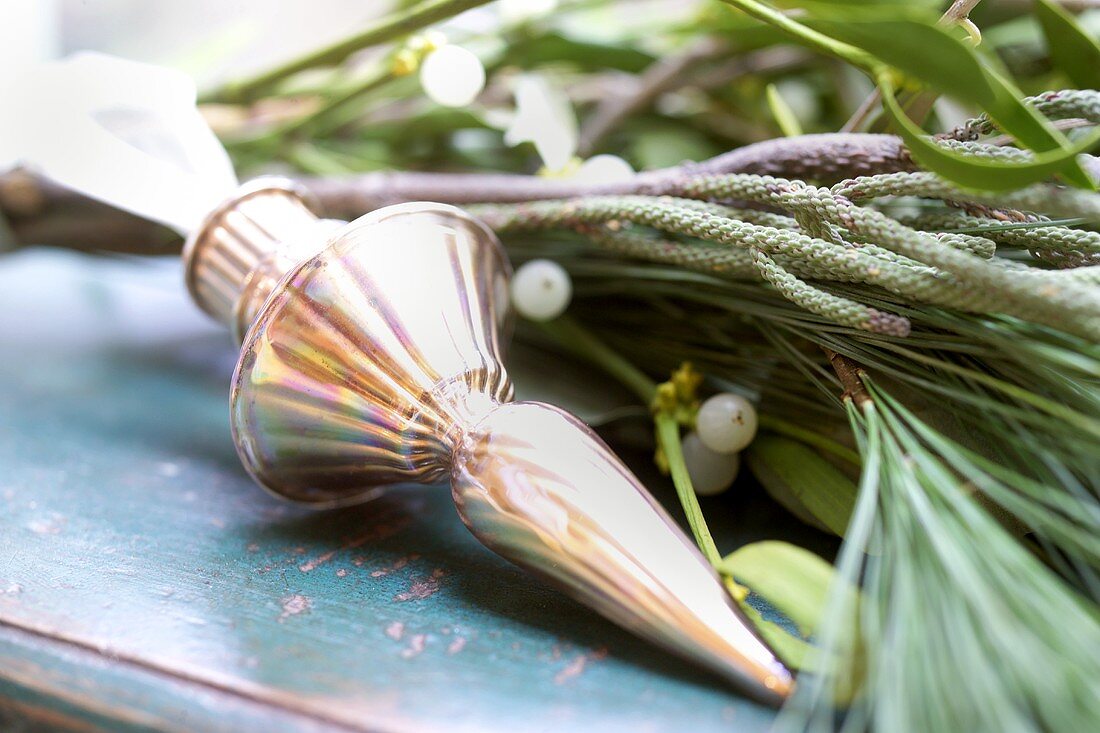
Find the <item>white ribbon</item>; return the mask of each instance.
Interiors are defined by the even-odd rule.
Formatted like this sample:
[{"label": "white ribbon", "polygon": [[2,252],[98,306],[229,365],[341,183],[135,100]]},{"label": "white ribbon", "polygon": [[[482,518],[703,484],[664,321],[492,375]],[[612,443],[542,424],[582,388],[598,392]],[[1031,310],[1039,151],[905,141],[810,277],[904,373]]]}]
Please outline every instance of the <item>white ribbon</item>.
[{"label": "white ribbon", "polygon": [[7,108],[0,116],[0,167],[21,165],[85,195],[167,225],[185,234],[199,225],[207,213],[236,189],[237,180],[227,153],[196,109],[196,88],[191,79],[181,72],[95,53],[80,53],[61,61],[49,62],[25,70],[0,89]]}]

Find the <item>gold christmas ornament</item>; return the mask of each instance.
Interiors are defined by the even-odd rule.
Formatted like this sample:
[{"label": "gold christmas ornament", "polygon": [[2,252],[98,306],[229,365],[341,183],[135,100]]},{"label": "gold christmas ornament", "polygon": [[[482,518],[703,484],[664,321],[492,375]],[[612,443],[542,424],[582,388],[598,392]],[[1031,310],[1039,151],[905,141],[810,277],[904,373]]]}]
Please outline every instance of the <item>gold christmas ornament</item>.
[{"label": "gold christmas ornament", "polygon": [[282,181],[262,180],[249,185],[213,212],[189,239],[184,254],[188,288],[201,308],[234,331],[243,344],[231,391],[232,432],[242,462],[258,483],[283,497],[321,507],[365,501],[402,482],[442,483],[449,479],[458,513],[475,537],[495,552],[548,581],[625,628],[718,671],[761,699],[776,703],[792,690],[791,674],[752,629],[698,550],[609,448],[578,419],[548,404],[511,401],[513,389],[502,360],[509,329],[509,264],[495,235],[476,219],[452,206],[415,202],[381,209],[348,224],[316,218],[300,191]]}]

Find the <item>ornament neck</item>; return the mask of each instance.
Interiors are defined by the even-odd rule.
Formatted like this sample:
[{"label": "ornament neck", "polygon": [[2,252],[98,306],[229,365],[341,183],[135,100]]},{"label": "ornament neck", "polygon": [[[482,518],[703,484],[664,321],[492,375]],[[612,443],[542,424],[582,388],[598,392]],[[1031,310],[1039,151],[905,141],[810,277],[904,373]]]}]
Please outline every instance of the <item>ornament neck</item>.
[{"label": "ornament neck", "polygon": [[[476,427],[500,405],[511,402],[513,398],[513,387],[502,366],[496,364],[490,367],[471,371],[443,381],[424,399],[423,404],[428,405],[433,415],[432,422],[438,425],[438,431],[442,438],[440,444],[442,451],[439,455],[440,469],[449,475],[455,451],[459,449],[468,435],[476,431]],[[422,410],[419,419],[427,419]]]},{"label": "ornament neck", "polygon": [[334,227],[344,223],[321,219],[314,214],[307,202],[308,195],[303,189],[284,179],[267,178],[254,181],[213,211],[187,241],[183,255],[187,286],[195,302],[207,313],[230,329],[238,341],[242,341],[264,301],[290,269],[321,251]]}]

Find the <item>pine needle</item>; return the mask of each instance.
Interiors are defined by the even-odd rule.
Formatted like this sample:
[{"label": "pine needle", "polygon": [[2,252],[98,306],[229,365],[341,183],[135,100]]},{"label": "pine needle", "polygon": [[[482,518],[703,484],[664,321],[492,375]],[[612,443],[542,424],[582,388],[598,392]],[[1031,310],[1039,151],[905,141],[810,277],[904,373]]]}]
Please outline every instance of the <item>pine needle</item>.
[{"label": "pine needle", "polygon": [[[798,730],[806,719],[812,720],[809,730],[888,730],[900,733],[937,730],[1058,731],[1095,730],[1100,716],[1100,620],[1087,599],[1029,552],[984,510],[961,477],[983,475],[961,450],[945,442],[930,429],[872,382],[869,388],[875,402],[860,413],[853,405],[849,410],[866,461],[860,502],[839,567],[851,580],[863,579],[864,599],[858,618],[861,657],[851,640],[833,659],[848,659],[848,666],[831,670],[805,685],[784,720],[788,730]],[[1057,518],[1039,497],[1019,495],[1011,502],[1034,520],[1054,522],[1048,529],[1078,560],[1096,564],[1096,518]],[[866,664],[864,695],[834,723],[837,689],[842,689],[853,664]],[[853,624],[851,609],[831,609],[821,645],[836,644],[837,631]],[[1083,519],[1087,525],[1076,540],[1065,542],[1074,522]],[[874,553],[863,554],[859,546],[873,540]],[[986,498],[1006,497],[1007,484]],[[986,490],[994,479],[984,477]]]}]

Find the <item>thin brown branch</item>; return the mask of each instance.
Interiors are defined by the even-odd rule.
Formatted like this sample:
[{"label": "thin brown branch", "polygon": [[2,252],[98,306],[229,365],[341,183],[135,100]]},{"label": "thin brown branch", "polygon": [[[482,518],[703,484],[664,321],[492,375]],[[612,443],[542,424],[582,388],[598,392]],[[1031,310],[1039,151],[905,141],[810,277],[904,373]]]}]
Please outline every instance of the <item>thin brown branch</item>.
[{"label": "thin brown branch", "polygon": [[864,127],[869,119],[878,109],[881,102],[881,94],[880,90],[876,88],[866,97],[848,120],[844,124],[841,129],[842,132],[855,132]]},{"label": "thin brown branch", "polygon": [[941,18],[941,23],[947,24],[967,19],[975,7],[980,4],[981,0],[955,0],[952,4],[945,12]]},{"label": "thin brown branch", "polygon": [[851,399],[862,410],[865,405],[872,403],[872,399],[865,387],[862,380],[864,370],[853,360],[834,351],[823,347],[833,369],[844,388],[842,399]]},{"label": "thin brown branch", "polygon": [[[509,203],[599,195],[665,195],[680,190],[688,177],[733,173],[745,173],[815,181],[826,184],[853,177],[917,169],[899,138],[888,135],[830,133],[776,139],[745,146],[702,162],[690,162],[670,168],[641,173],[626,181],[611,185],[593,185],[580,180],[564,180],[517,174],[475,173],[374,172],[355,176],[323,177],[301,177],[296,180],[314,194],[326,216],[351,219],[382,206],[410,201],[424,200],[461,205],[476,203]],[[45,245],[83,250],[159,254],[177,250],[180,239],[161,227],[22,172],[0,175],[0,214],[8,223],[16,246]],[[1100,159],[1092,156],[1079,157],[1091,175],[1100,180]]]},{"label": "thin brown branch", "polygon": [[592,153],[607,134],[618,127],[623,120],[652,104],[662,94],[683,85],[690,74],[700,63],[725,53],[728,48],[727,44],[715,38],[703,38],[700,42],[678,53],[663,57],[653,63],[636,78],[629,91],[607,96],[586,120],[580,131],[578,146],[578,154],[585,158]]},{"label": "thin brown branch", "polygon": [[152,254],[170,254],[178,252],[181,244],[179,236],[164,227],[90,199],[21,171],[16,171],[0,176],[0,213],[6,221],[16,246],[40,245],[62,247],[86,251]]},{"label": "thin brown branch", "polygon": [[[345,177],[303,177],[298,180],[318,198],[327,216],[353,219],[380,206],[416,200],[427,200],[454,204],[518,202],[606,194],[640,194],[657,195],[677,189],[687,177],[709,174],[747,173],[832,182],[850,177],[916,169],[898,138],[885,135],[822,134],[778,139],[745,146],[703,162],[691,162],[670,168],[642,173],[628,181],[612,185],[594,185],[576,180],[559,180],[518,174],[377,172]],[[179,243],[162,228],[21,172],[0,176],[0,212],[8,221],[19,245],[37,244],[78,249],[151,253],[168,252]]]},{"label": "thin brown branch", "polygon": [[900,140],[894,136],[870,135],[820,134],[770,140],[746,146],[702,162],[688,162],[675,167],[641,173],[622,183],[595,185],[579,180],[560,180],[516,174],[453,174],[398,172],[381,172],[346,178],[303,179],[304,183],[317,195],[333,215],[348,217],[381,206],[411,200],[428,200],[459,204],[482,202],[506,203],[596,195],[646,194],[659,195],[678,188],[685,178],[707,174],[744,173],[823,181],[836,181],[850,177],[885,172],[917,170]]},{"label": "thin brown branch", "polygon": [[736,80],[747,75],[773,73],[801,66],[809,66],[816,58],[802,48],[786,46],[773,46],[720,62],[702,71],[692,79],[692,86],[704,90],[721,89]]}]

